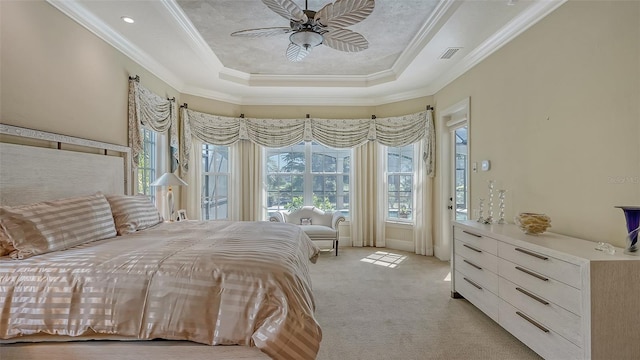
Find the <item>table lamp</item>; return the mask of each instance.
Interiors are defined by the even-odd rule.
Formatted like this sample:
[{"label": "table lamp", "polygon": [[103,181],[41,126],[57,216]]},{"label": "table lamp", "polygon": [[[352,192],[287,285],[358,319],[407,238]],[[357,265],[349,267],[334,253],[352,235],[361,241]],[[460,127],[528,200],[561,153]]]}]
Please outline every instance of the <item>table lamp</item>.
[{"label": "table lamp", "polygon": [[166,196],[167,206],[169,215],[168,218],[169,221],[173,221],[174,207],[174,203],[172,190],[171,186],[187,186],[188,184],[182,180],[173,173],[167,172],[154,181],[150,186],[158,187],[163,186],[168,186],[168,190]]}]

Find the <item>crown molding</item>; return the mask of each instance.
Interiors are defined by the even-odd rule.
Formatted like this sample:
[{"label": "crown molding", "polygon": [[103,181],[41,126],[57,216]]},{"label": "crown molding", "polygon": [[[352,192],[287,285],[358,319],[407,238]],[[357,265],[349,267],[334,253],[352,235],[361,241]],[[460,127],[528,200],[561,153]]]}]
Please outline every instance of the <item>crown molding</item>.
[{"label": "crown molding", "polygon": [[468,71],[532,26],[552,12],[568,0],[552,0],[535,2],[526,10],[513,19],[498,31],[469,53],[462,60],[427,87],[429,93],[434,94]]},{"label": "crown molding", "polygon": [[373,86],[393,81],[397,79],[397,74],[390,70],[380,72],[370,75],[308,75],[304,76],[296,75],[255,75],[227,68],[225,68],[219,72],[219,78],[223,80],[246,86],[263,87],[368,87]]},{"label": "crown molding", "polygon": [[151,57],[127,40],[88,10],[78,1],[52,0],[45,0],[51,5],[72,19],[98,37],[116,49],[165,82],[170,86],[179,91],[184,87],[184,82],[173,73],[161,65]]},{"label": "crown molding", "polygon": [[441,21],[448,19],[457,8],[461,5],[461,1],[451,0],[445,0],[438,3],[431,15],[411,41],[405,50],[401,54],[392,66],[393,73],[401,75],[406,69],[415,59],[441,27]]},{"label": "crown molding", "polygon": [[182,9],[175,0],[161,0],[161,2],[166,9],[176,22],[181,29],[187,34],[191,41],[190,43],[191,46],[205,63],[214,64],[212,68],[217,71],[220,67],[224,67],[222,63],[195,27],[191,21],[186,15]]}]

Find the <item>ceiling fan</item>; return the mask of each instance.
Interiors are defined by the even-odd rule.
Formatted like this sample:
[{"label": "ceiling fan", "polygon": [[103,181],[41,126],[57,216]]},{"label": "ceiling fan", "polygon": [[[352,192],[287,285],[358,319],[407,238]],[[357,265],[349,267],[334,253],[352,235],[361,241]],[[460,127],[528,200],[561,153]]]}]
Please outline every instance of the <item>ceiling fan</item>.
[{"label": "ceiling fan", "polygon": [[305,10],[300,9],[292,0],[261,0],[268,8],[290,21],[289,27],[276,27],[249,29],[233,32],[231,36],[256,38],[290,33],[289,39],[290,43],[286,51],[287,59],[294,62],[300,61],[306,57],[314,47],[323,44],[337,50],[348,52],[358,52],[368,48],[368,42],[361,34],[344,28],[364,20],[374,10],[375,0],[337,0],[333,3],[328,4],[318,11],[308,10],[308,1],[305,0]]}]

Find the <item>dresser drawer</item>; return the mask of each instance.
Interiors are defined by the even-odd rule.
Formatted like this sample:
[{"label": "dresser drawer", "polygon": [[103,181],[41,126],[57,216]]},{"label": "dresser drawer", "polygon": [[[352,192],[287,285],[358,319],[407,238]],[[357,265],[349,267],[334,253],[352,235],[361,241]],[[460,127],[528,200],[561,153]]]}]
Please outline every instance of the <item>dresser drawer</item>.
[{"label": "dresser drawer", "polygon": [[455,255],[455,270],[458,271],[478,285],[496,294],[498,293],[498,284],[499,282],[497,272],[492,272],[473,263],[459,255]]},{"label": "dresser drawer", "polygon": [[540,252],[502,242],[498,246],[498,254],[500,258],[506,259],[512,262],[523,266],[536,272],[555,279],[579,289],[583,288],[581,279],[580,266],[557,259]]},{"label": "dresser drawer", "polygon": [[523,288],[528,290],[547,300],[552,302],[577,315],[582,315],[581,310],[581,291],[540,273],[521,265],[513,263],[501,258],[499,260],[499,276],[504,278]]},{"label": "dresser drawer", "polygon": [[454,274],[455,278],[455,290],[467,299],[471,303],[482,311],[495,321],[498,322],[498,307],[499,299],[496,294],[491,292],[479,285],[475,283],[471,279],[460,272],[456,271]]},{"label": "dresser drawer", "polygon": [[461,256],[466,259],[470,262],[478,266],[493,272],[497,274],[498,266],[498,262],[496,256],[486,251],[479,249],[479,248],[456,239],[454,244],[455,250],[455,254]]},{"label": "dresser drawer", "polygon": [[581,317],[570,312],[530,290],[517,285],[501,277],[499,283],[499,297],[518,309],[545,324],[552,330],[577,346],[582,347],[583,341],[583,337],[581,327]]},{"label": "dresser drawer", "polygon": [[458,227],[454,227],[454,238],[470,245],[477,249],[485,251],[494,255],[498,255],[498,241],[492,238],[483,236],[473,231],[464,230]]},{"label": "dresser drawer", "polygon": [[499,311],[500,325],[537,353],[546,359],[579,359],[583,358],[583,350],[578,346],[572,343],[554,331],[546,324],[530,314],[515,308],[505,301],[500,299],[499,306]]}]

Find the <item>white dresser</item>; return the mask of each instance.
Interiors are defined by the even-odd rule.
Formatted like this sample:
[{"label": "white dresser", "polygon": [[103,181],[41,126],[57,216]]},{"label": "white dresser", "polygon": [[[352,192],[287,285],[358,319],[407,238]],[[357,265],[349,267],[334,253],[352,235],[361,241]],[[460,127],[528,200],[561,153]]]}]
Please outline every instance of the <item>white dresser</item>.
[{"label": "white dresser", "polygon": [[596,243],[551,233],[539,235],[527,235],[514,225],[485,225],[472,221],[454,222],[452,254],[452,297],[464,297],[525,344],[546,359],[640,359],[640,257],[626,255],[618,247],[614,256],[595,250]]}]

